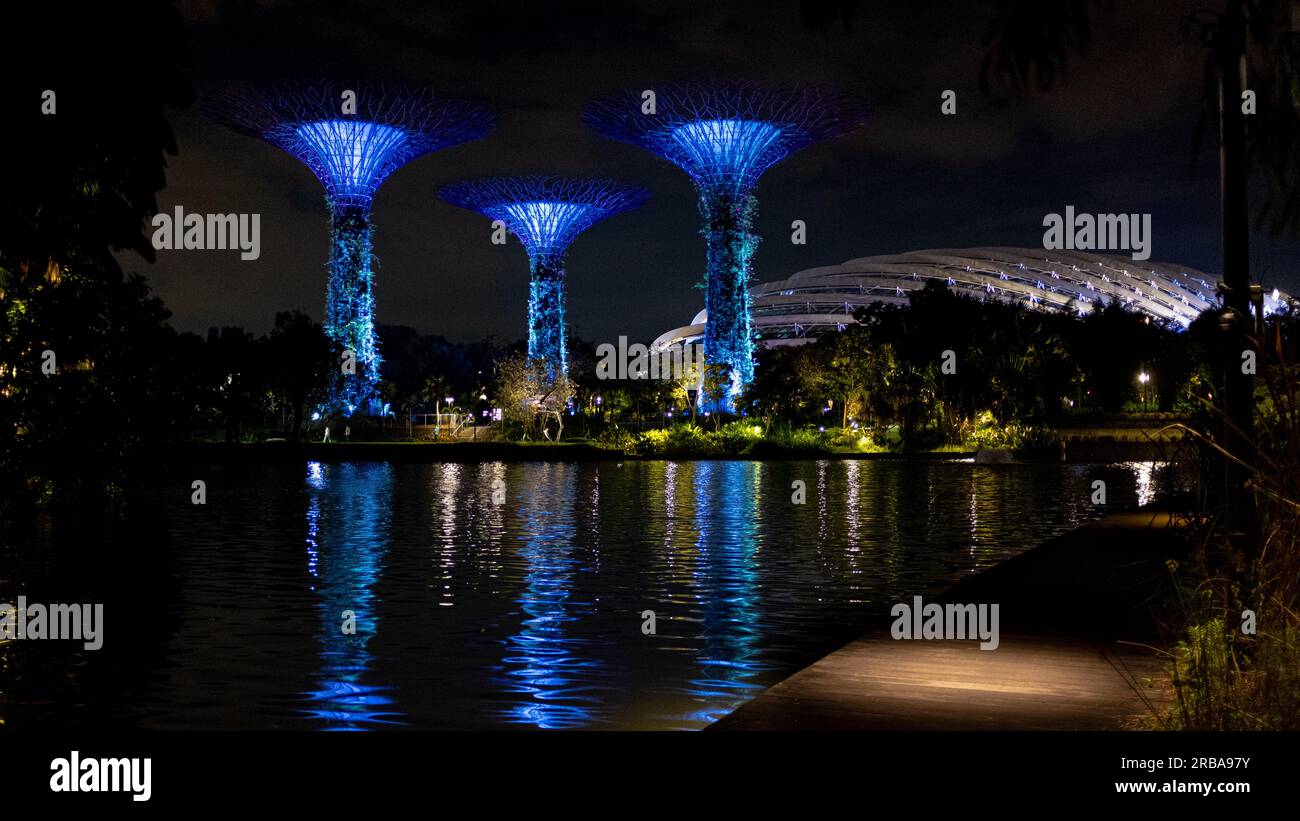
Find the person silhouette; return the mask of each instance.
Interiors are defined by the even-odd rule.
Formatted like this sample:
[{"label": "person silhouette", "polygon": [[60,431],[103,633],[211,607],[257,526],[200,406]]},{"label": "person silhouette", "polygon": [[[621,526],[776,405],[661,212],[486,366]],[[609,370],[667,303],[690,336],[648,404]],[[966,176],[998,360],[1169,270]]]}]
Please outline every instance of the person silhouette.
[{"label": "person silhouette", "polygon": [[330,430],[328,426],[325,426],[322,441],[322,443],[326,443],[330,441]]}]

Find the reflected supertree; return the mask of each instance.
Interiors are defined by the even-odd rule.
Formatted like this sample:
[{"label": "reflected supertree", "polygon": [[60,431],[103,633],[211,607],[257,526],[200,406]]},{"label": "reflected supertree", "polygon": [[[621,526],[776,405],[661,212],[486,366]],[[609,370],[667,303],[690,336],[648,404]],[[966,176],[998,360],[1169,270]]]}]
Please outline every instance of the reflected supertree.
[{"label": "reflected supertree", "polygon": [[331,233],[325,331],[337,344],[355,355],[355,373],[338,368],[329,391],[328,409],[348,415],[359,409],[375,414],[381,410],[376,389],[381,364],[374,327],[371,202],[378,188],[396,169],[425,154],[486,136],[492,128],[491,112],[477,104],[440,98],[427,89],[368,83],[296,82],[277,84],[255,93],[228,92],[214,96],[204,105],[209,115],[231,128],[273,144],[305,163],[324,185],[331,218]]},{"label": "reflected supertree", "polygon": [[761,494],[761,462],[713,462],[701,461],[694,464],[695,529],[698,556],[697,585],[703,592],[699,597],[700,647],[696,662],[702,668],[698,677],[690,681],[689,694],[703,706],[687,718],[702,724],[712,723],[764,688],[760,678],[771,668],[762,658],[759,595],[761,580],[756,559],[761,540],[758,523]]},{"label": "reflected supertree", "polygon": [[707,245],[705,364],[726,368],[732,384],[721,409],[733,410],[735,395],[753,378],[753,340],[748,293],[753,255],[758,239],[752,231],[758,203],[752,193],[761,175],[771,166],[808,145],[850,131],[863,123],[868,109],[861,99],[820,87],[804,86],[770,89],[752,85],[683,84],[652,89],[653,99],[643,90],[627,90],[596,100],[585,113],[585,123],[602,135],[639,146],[681,167],[697,186]]},{"label": "reflected supertree", "polygon": [[[329,730],[358,730],[403,723],[394,708],[389,686],[369,682],[373,657],[368,645],[378,632],[378,598],[374,590],[381,577],[389,539],[389,509],[394,481],[392,466],[385,463],[350,463],[326,465],[313,462],[307,466],[307,568],[321,618],[320,667],[313,677],[312,687],[305,695],[310,704],[305,713]],[[354,614],[355,631],[347,634],[340,628],[345,610]]]},{"label": "reflected supertree", "polygon": [[600,661],[583,655],[584,639],[579,636],[578,621],[593,616],[594,604],[575,595],[576,577],[584,571],[584,562],[574,554],[577,529],[575,518],[577,472],[571,465],[532,465],[520,514],[524,524],[520,554],[525,561],[524,586],[516,603],[524,617],[519,631],[506,641],[506,688],[521,700],[507,711],[507,720],[544,729],[589,727],[601,722],[600,697],[594,690]]},{"label": "reflected supertree", "polygon": [[646,191],[608,181],[536,176],[491,178],[446,186],[439,195],[450,204],[472,210],[503,223],[523,244],[531,261],[528,309],[528,359],[542,364],[550,381],[567,372],[567,353],[565,323],[565,278],[564,257],[569,245],[582,232],[602,219],[643,204],[649,196]]}]

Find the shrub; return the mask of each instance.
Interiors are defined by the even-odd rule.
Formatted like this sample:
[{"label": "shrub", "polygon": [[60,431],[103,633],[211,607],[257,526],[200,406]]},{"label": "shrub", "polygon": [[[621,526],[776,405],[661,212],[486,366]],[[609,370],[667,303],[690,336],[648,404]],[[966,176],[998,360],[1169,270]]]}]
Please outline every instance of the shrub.
[{"label": "shrub", "polygon": [[1003,424],[997,422],[990,411],[984,410],[973,419],[963,424],[961,432],[961,446],[968,450],[991,449],[1002,449],[1015,450],[1029,446],[1039,441],[1042,435],[1040,430],[1018,422]]},{"label": "shrub", "polygon": [[687,455],[706,455],[720,452],[716,437],[708,435],[699,426],[692,423],[687,423],[675,426],[669,430],[668,445],[668,453]]},{"label": "shrub", "polygon": [[753,444],[763,439],[763,429],[761,425],[749,420],[742,419],[734,421],[725,425],[715,434],[711,438],[715,441],[717,449],[727,454],[738,454],[746,452]]},{"label": "shrub", "polygon": [[655,429],[641,432],[636,438],[635,452],[642,455],[663,455],[667,452],[670,433],[668,429]]},{"label": "shrub", "polygon": [[807,428],[795,429],[782,427],[772,429],[767,438],[769,442],[783,448],[795,450],[825,450],[829,448],[831,436],[825,432]]},{"label": "shrub", "polygon": [[[1273,351],[1265,350],[1256,397],[1254,466],[1243,486],[1253,497],[1243,501],[1228,493],[1218,496],[1203,492],[1221,483],[1224,458],[1231,458],[1213,436],[1189,426],[1185,457],[1201,478],[1197,505],[1185,512],[1188,537],[1194,547],[1189,567],[1182,571],[1182,580],[1195,594],[1180,596],[1188,610],[1183,614],[1181,638],[1170,655],[1176,705],[1158,719],[1163,726],[1194,730],[1300,730],[1300,447],[1300,368],[1282,356],[1288,349],[1279,338]],[[1223,514],[1234,504],[1253,507],[1254,520],[1225,527]],[[1242,629],[1247,609],[1258,615],[1253,635]],[[1220,410],[1202,422],[1212,430]]]},{"label": "shrub", "polygon": [[630,455],[637,451],[638,436],[616,425],[611,425],[597,435],[594,440],[599,447],[615,450]]}]

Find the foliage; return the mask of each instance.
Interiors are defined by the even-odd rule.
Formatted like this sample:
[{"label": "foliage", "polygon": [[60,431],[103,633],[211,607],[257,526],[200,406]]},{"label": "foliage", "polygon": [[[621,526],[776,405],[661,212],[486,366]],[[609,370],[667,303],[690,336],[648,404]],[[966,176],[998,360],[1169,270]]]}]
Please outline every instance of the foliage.
[{"label": "foliage", "polygon": [[336,360],[334,355],[336,350],[320,326],[300,311],[277,313],[274,326],[267,340],[268,380],[273,396],[289,410],[289,423],[285,429],[292,441],[301,440],[307,410],[325,400],[324,386]]},{"label": "foliage", "polygon": [[975,418],[964,423],[961,433],[960,444],[964,450],[973,451],[983,449],[1019,449],[1034,443],[1037,431],[1019,422],[999,423],[994,419],[992,413],[987,410],[977,414]]},{"label": "foliage", "polygon": [[158,209],[154,194],[165,185],[165,153],[176,153],[175,140],[165,117],[166,107],[186,105],[194,97],[183,54],[184,31],[178,14],[168,3],[148,2],[115,8],[87,7],[70,19],[65,8],[43,4],[25,10],[31,32],[57,32],[57,36],[12,37],[2,77],[5,99],[38,101],[44,89],[57,89],[57,116],[46,116],[38,105],[14,105],[3,124],[13,158],[0,193],[0,523],[30,513],[32,503],[46,501],[76,503],[82,516],[117,504],[131,462],[151,442],[185,435],[192,395],[184,356],[197,340],[180,338],[166,325],[167,312],[138,276],[124,276],[113,252],[129,248],[152,260],[154,251],[143,229],[147,218]]},{"label": "foliage", "polygon": [[889,446],[888,431],[896,426],[907,447],[926,449],[947,445],[1022,447],[1078,410],[1117,411],[1138,397],[1140,371],[1151,375],[1147,397],[1155,408],[1172,409],[1176,398],[1201,374],[1192,366],[1200,357],[1200,338],[1149,323],[1145,318],[1114,304],[1081,320],[994,301],[983,302],[955,294],[939,282],[911,294],[907,305],[874,304],[857,312],[858,323],[799,347],[774,347],[761,352],[755,379],[740,403],[765,420],[853,428],[873,431],[872,446]]},{"label": "foliage", "polygon": [[775,426],[769,432],[766,440],[782,448],[793,450],[824,450],[828,448],[831,438],[826,432],[802,428],[793,428],[782,426]]},{"label": "foliage", "polygon": [[764,431],[762,426],[748,420],[735,420],[720,427],[716,434],[715,438],[720,448],[726,453],[740,453],[744,451],[750,446],[764,438]]},{"label": "foliage", "polygon": [[565,374],[554,375],[544,362],[535,361],[520,352],[505,358],[497,364],[494,380],[496,395],[504,420],[518,425],[524,438],[531,439],[540,433],[547,440],[551,439],[550,424],[554,422],[556,429],[554,441],[559,441],[563,434],[564,418],[574,394],[573,385]]},{"label": "foliage", "polygon": [[[1253,340],[1260,357],[1255,416],[1257,428],[1255,462],[1246,485],[1253,500],[1254,521],[1230,529],[1224,525],[1224,494],[1216,493],[1225,451],[1211,432],[1221,420],[1218,411],[1203,418],[1204,429],[1194,430],[1196,447],[1183,457],[1188,461],[1202,460],[1202,488],[1210,491],[1199,496],[1196,506],[1185,513],[1195,548],[1190,561],[1176,570],[1185,605],[1180,638],[1171,657],[1176,706],[1158,719],[1163,725],[1184,729],[1300,729],[1300,378],[1295,311],[1269,318],[1263,336]],[[1255,614],[1255,632],[1242,630],[1247,610]]]},{"label": "foliage", "polygon": [[639,437],[631,432],[615,424],[608,427],[599,433],[593,441],[600,447],[621,452],[630,455],[637,452]]}]

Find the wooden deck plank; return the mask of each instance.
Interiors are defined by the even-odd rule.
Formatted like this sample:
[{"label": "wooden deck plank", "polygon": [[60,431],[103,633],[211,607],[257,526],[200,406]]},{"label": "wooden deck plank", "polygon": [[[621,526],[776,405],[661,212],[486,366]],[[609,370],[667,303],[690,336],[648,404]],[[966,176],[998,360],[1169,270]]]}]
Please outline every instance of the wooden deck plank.
[{"label": "wooden deck plank", "polygon": [[1126,646],[1073,637],[1003,635],[998,650],[981,651],[976,641],[898,641],[883,632],[866,635],[773,687],[714,724],[710,729],[946,730],[951,729],[988,730],[1088,730],[1124,728],[1151,711],[1149,703],[1164,705],[1169,699],[1167,675],[1161,661],[1154,654]]}]

